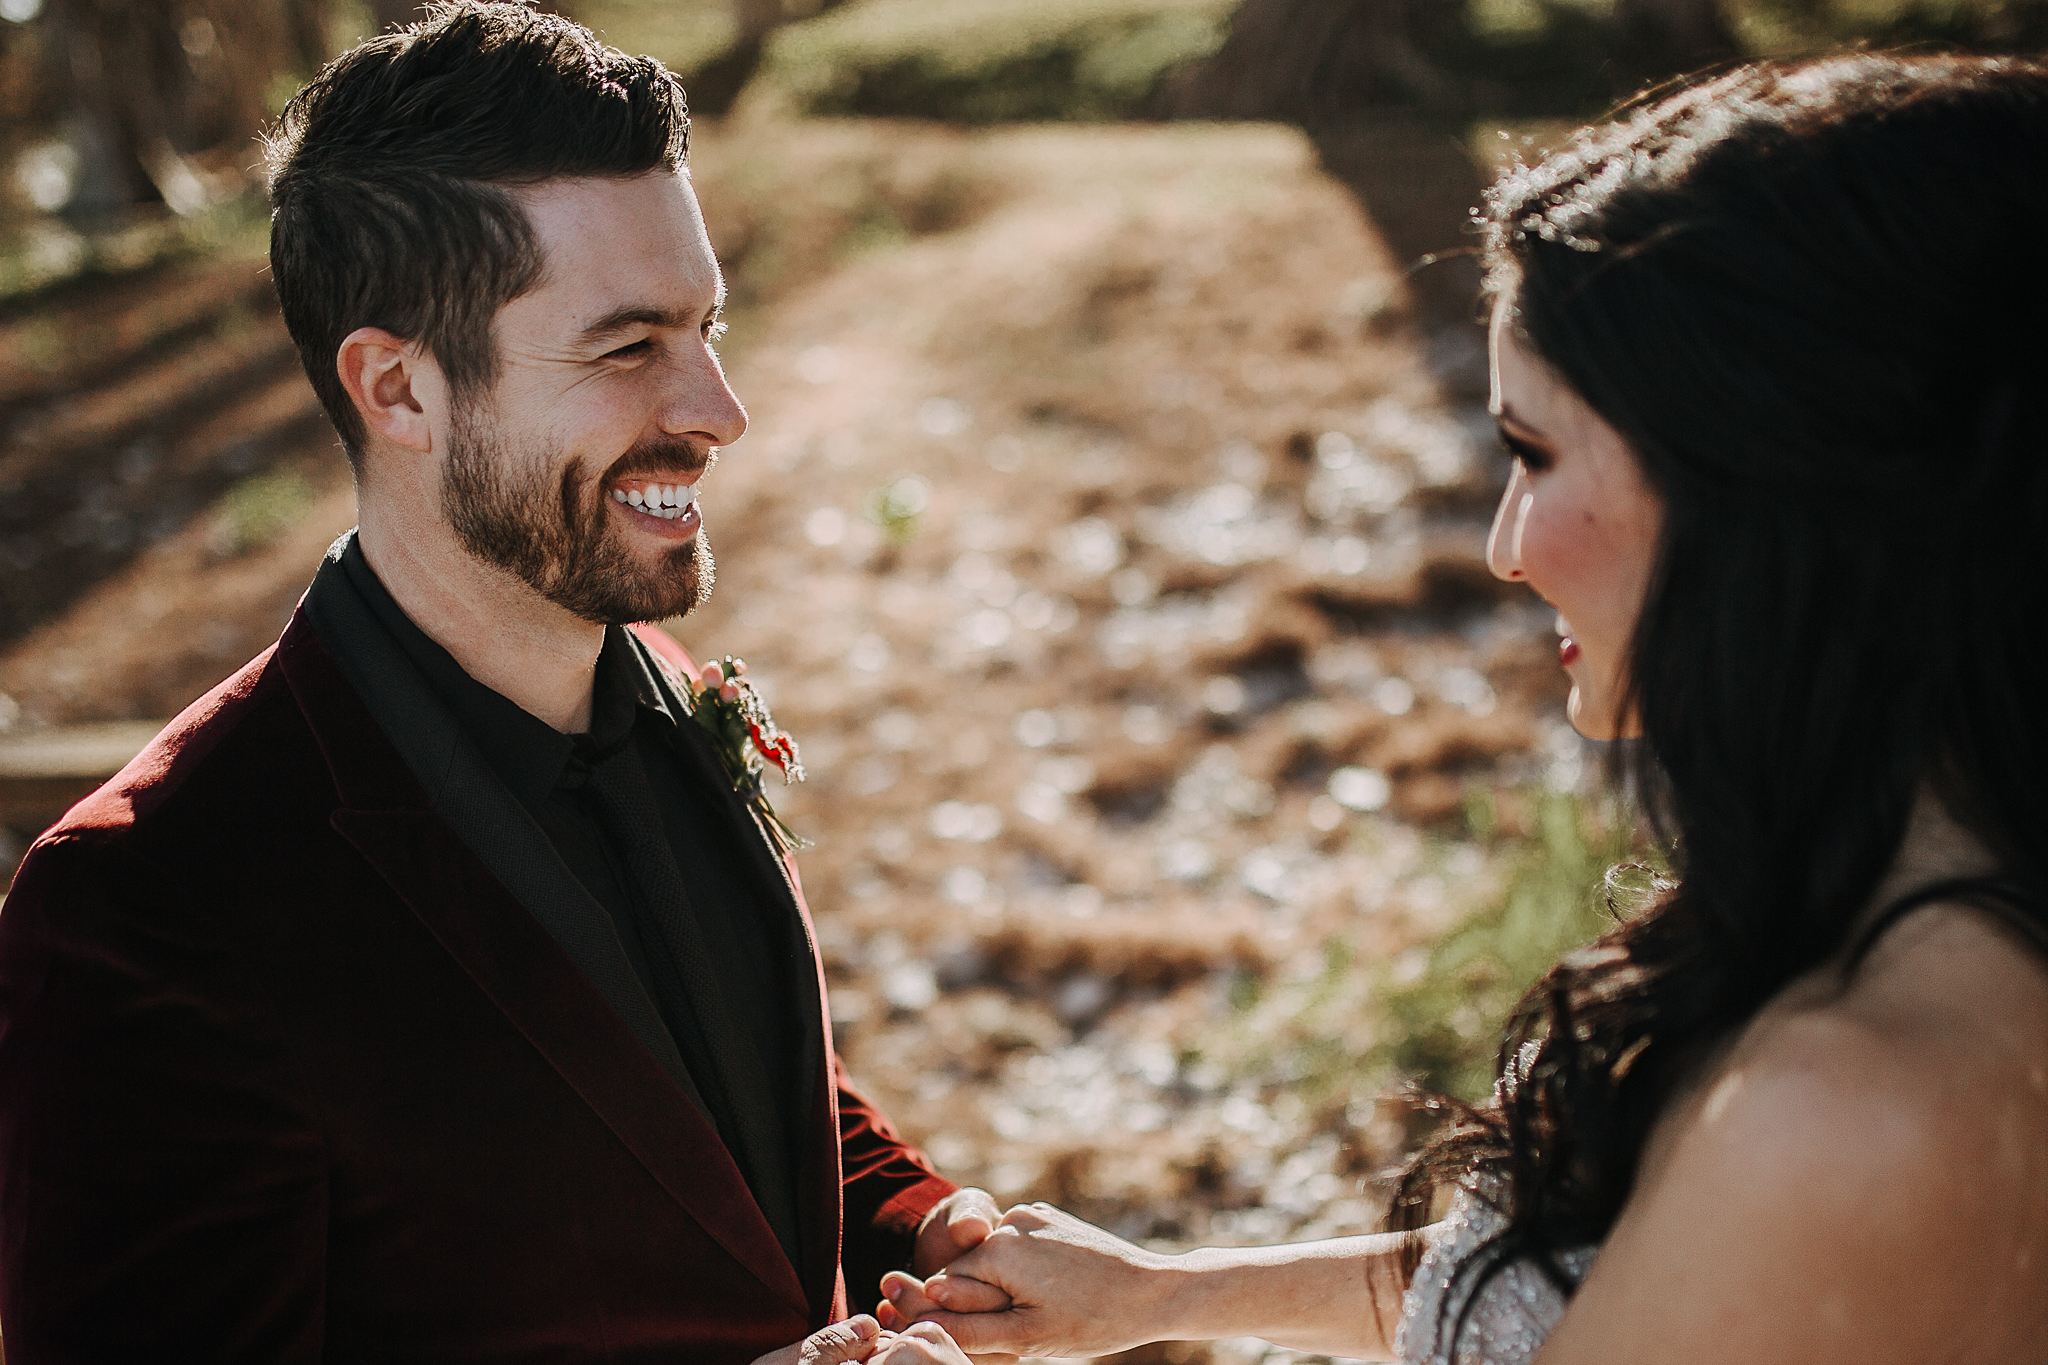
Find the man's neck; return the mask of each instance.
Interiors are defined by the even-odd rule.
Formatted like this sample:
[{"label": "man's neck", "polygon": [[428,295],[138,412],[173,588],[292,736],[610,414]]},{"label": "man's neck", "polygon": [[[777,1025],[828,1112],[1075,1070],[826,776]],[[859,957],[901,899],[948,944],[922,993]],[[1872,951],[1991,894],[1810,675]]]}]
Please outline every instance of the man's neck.
[{"label": "man's neck", "polygon": [[573,615],[502,570],[482,562],[461,547],[446,524],[434,518],[381,516],[369,505],[362,507],[358,540],[366,560],[397,604],[421,630],[448,651],[466,673],[560,732],[586,732],[591,720],[595,668],[605,628]]}]

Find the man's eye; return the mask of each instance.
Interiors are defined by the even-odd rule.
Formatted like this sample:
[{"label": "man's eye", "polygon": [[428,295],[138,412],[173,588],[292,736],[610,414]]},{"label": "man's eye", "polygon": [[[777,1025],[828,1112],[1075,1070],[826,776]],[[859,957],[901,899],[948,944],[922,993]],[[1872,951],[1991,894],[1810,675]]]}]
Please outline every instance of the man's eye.
[{"label": "man's eye", "polygon": [[653,344],[651,338],[643,338],[605,353],[607,359],[632,359],[651,351]]}]

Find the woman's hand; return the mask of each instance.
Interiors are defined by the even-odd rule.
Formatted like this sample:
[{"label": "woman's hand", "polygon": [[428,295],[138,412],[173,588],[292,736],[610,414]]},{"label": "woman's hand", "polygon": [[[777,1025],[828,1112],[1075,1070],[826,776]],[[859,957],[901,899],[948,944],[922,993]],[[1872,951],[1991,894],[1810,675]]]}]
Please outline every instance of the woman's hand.
[{"label": "woman's hand", "polygon": [[1165,1337],[1172,1327],[1160,1315],[1170,1292],[1172,1259],[1136,1246],[1050,1206],[1038,1204],[1010,1209],[985,1241],[924,1282],[896,1272],[884,1278],[882,1288],[889,1301],[882,1311],[891,1323],[918,1320],[943,1327],[961,1349],[978,1357],[995,1353],[1046,1356],[1091,1356],[1109,1354]]},{"label": "woman's hand", "polygon": [[913,1325],[899,1334],[884,1334],[884,1343],[873,1359],[873,1365],[975,1365],[945,1331],[934,1323],[925,1322]]},{"label": "woman's hand", "polygon": [[860,1315],[815,1332],[799,1342],[757,1358],[753,1365],[847,1365],[851,1362],[867,1362],[887,1339],[875,1317]]},{"label": "woman's hand", "polygon": [[1270,1247],[1198,1250],[1174,1256],[1153,1253],[1042,1203],[1009,1209],[986,1240],[925,1282],[896,1272],[882,1280],[887,1301],[877,1312],[891,1328],[914,1321],[942,1326],[963,1351],[977,1358],[996,1353],[1054,1357],[1107,1355],[1156,1341],[1254,1336],[1301,1351],[1359,1359],[1390,1359],[1409,1269],[1437,1229]]}]

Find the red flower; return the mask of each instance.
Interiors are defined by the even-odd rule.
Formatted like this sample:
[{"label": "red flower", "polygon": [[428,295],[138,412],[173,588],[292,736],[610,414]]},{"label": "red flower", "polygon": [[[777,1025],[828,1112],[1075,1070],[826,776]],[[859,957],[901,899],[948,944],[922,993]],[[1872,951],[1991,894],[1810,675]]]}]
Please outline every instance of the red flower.
[{"label": "red flower", "polygon": [[749,719],[747,726],[753,744],[762,757],[786,773],[794,756],[794,744],[787,734],[779,731],[771,733],[764,731],[761,726]]}]

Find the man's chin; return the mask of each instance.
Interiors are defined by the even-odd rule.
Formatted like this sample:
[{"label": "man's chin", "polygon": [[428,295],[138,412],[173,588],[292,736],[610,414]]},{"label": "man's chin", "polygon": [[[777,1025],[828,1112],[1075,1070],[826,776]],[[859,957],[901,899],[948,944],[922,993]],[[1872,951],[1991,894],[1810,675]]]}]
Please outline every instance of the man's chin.
[{"label": "man's chin", "polygon": [[655,566],[631,584],[613,584],[610,591],[592,595],[601,599],[600,610],[584,614],[598,624],[623,625],[683,617],[708,601],[715,579],[715,562],[707,539],[701,533],[690,541],[666,550]]}]

